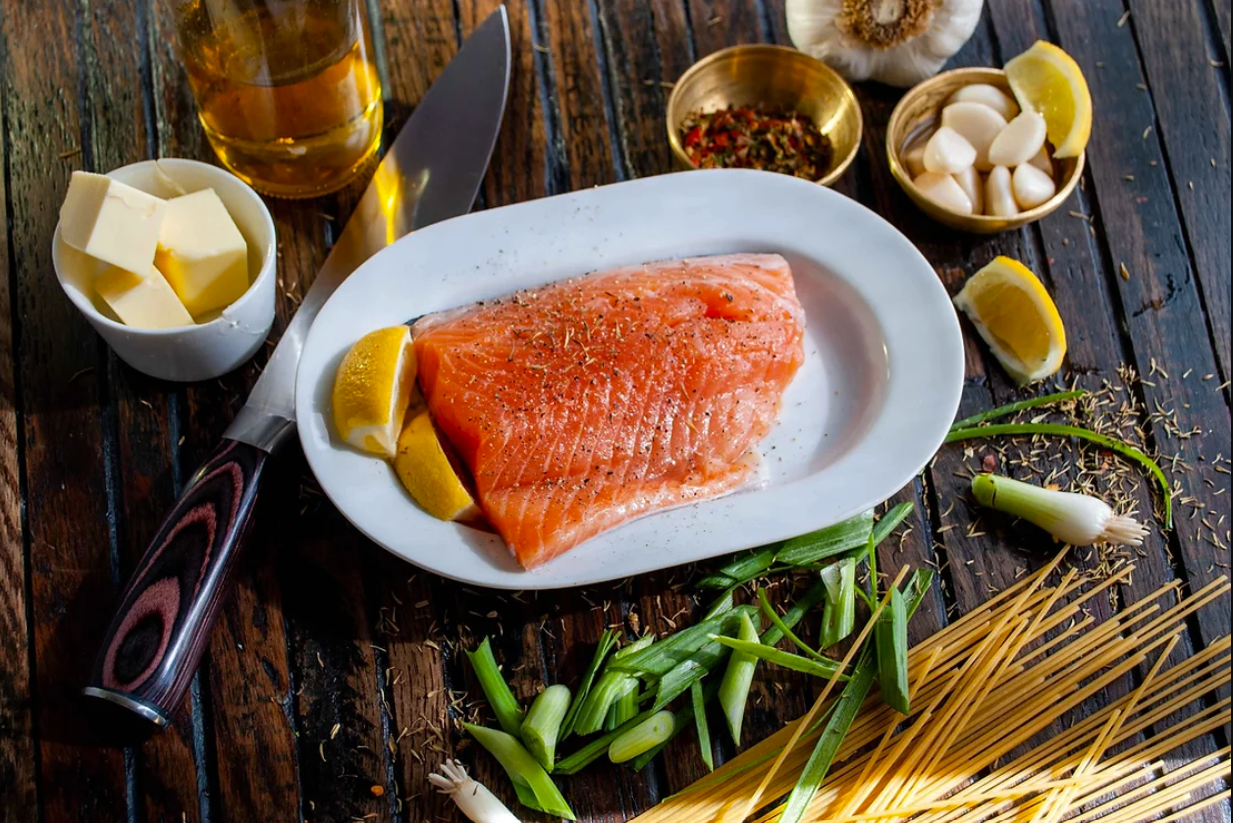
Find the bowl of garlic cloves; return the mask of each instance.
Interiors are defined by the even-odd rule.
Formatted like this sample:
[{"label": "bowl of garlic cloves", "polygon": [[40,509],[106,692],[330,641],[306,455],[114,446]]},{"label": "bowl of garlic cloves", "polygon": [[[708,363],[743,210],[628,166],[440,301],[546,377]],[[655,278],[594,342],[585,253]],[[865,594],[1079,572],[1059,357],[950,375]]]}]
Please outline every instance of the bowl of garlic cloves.
[{"label": "bowl of garlic cloves", "polygon": [[1058,159],[1047,138],[1045,120],[1035,111],[1021,109],[1002,70],[990,68],[961,68],[939,74],[910,89],[896,106],[887,125],[887,158],[894,179],[921,210],[940,223],[968,232],[987,234],[1019,228],[1057,210],[1073,191],[1083,173],[1085,154]]}]

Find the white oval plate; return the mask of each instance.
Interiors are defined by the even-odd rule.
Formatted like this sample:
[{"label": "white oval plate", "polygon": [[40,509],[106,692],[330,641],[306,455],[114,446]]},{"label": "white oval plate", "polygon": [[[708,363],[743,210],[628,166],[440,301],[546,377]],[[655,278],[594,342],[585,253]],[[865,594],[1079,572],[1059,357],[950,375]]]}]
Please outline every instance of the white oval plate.
[{"label": "white oval plate", "polygon": [[[444,576],[484,586],[513,589],[547,589],[595,583],[734,552],[821,528],[866,510],[899,490],[933,457],[955,415],[964,377],[960,327],[948,296],[928,262],[905,237],[874,213],[830,189],[790,177],[765,172],[716,170],[678,173],[602,187],[462,216],[411,234],[369,260],[343,283],[312,324],[299,367],[296,399],[300,438],[309,463],[327,496],[359,530],[400,557]],[[665,259],[735,252],[777,252],[789,259],[807,319],[805,362],[785,396],[779,424],[760,446],[767,467],[765,484],[722,498],[647,516],[600,535],[530,573],[520,569],[495,534],[429,517],[408,497],[388,463],[346,447],[334,434],[329,406],[333,375],[342,356],[359,337],[374,329],[406,322],[418,316],[603,268]]]}]

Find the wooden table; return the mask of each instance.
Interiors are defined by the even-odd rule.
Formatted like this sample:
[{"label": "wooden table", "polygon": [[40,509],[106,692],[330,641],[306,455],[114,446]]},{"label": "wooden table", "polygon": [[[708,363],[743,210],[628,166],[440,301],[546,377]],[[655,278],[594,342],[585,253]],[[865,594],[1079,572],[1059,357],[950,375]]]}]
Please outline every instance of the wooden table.
[{"label": "wooden table", "polygon": [[[180,387],[146,379],[118,361],[65,299],[51,274],[50,241],[69,174],[168,155],[210,159],[175,49],[168,4],[26,0],[5,5],[2,15],[4,276],[0,285],[0,730],[0,821],[240,821],[455,820],[447,803],[429,793],[424,775],[460,742],[448,721],[474,685],[456,643],[490,633],[518,691],[526,694],[544,679],[573,682],[603,626],[670,628],[691,615],[685,569],[585,590],[516,597],[477,591],[422,573],[366,542],[322,499],[297,449],[283,455],[260,508],[257,536],[175,729],[129,750],[94,746],[75,697],[118,589],[165,509],[241,403],[264,358],[215,382]],[[884,127],[898,92],[882,87],[859,88],[867,126],[860,158],[836,188],[887,217],[916,242],[951,290],[997,253],[1021,258],[1042,275],[1066,320],[1070,341],[1067,382],[1123,385],[1122,363],[1139,373],[1124,395],[1149,413],[1142,425],[1148,447],[1179,457],[1170,470],[1180,489],[1176,532],[1149,539],[1123,602],[1175,577],[1193,586],[1229,572],[1230,184],[1229,3],[1214,0],[994,0],[955,65],[997,65],[1043,37],[1074,54],[1091,83],[1097,114],[1083,186],[1059,212],[1026,230],[990,238],[958,235],[926,221],[895,187],[884,160]],[[736,42],[788,42],[781,0],[510,0],[514,61],[507,119],[478,205],[489,207],[671,170],[662,117],[669,86],[694,59]],[[948,447],[914,485],[900,493],[925,514],[883,562],[944,565],[941,585],[912,625],[919,638],[1041,560],[1048,546],[1030,531],[974,522],[959,475],[984,461],[984,446]],[[494,0],[373,0],[386,73],[387,119],[392,135]],[[582,821],[622,821],[703,774],[694,744],[686,740],[644,774],[600,766],[562,784]],[[297,203],[271,201],[280,238],[278,336],[363,186],[337,196]],[[759,680],[747,727],[757,739],[805,710],[813,684],[777,673]],[[1020,396],[970,333],[963,414]],[[1182,654],[1230,631],[1227,598],[1193,620]],[[481,778],[503,787],[488,758],[468,754]],[[1137,491],[1141,512],[1151,508],[1145,485]]]}]

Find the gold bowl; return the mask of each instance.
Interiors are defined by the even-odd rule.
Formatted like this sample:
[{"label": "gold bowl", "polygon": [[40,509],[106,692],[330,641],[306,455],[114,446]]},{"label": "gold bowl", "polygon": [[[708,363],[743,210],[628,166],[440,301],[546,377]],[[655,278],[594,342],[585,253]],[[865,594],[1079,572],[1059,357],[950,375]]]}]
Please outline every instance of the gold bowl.
[{"label": "gold bowl", "polygon": [[961,68],[939,74],[918,84],[906,93],[893,110],[887,127],[886,146],[888,160],[892,176],[921,210],[937,221],[957,229],[974,233],[989,234],[1015,229],[1035,221],[1058,209],[1069,196],[1081,178],[1085,162],[1085,152],[1074,158],[1054,159],[1054,179],[1058,191],[1045,203],[1011,217],[960,214],[946,209],[923,195],[912,182],[910,174],[901,161],[901,154],[922,130],[932,126],[939,117],[943,103],[960,87],[977,83],[989,84],[1012,94],[1004,71],[991,68]]},{"label": "gold bowl", "polygon": [[695,169],[681,142],[681,128],[691,113],[716,111],[729,106],[767,106],[796,112],[810,117],[820,132],[830,139],[832,151],[830,168],[817,182],[828,186],[839,178],[852,162],[860,147],[862,131],[861,111],[851,87],[833,70],[820,61],[792,48],[770,45],[739,45],[713,53],[692,65],[674,85],[668,103],[666,120],[669,144],[681,167]]}]

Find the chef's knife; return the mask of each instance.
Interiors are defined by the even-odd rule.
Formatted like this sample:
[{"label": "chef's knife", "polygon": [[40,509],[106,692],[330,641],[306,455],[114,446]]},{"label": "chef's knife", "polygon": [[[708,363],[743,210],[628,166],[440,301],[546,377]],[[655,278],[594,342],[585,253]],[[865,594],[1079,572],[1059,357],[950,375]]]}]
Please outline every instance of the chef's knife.
[{"label": "chef's knife", "polygon": [[507,16],[503,5],[478,27],[429,90],[395,140],[272,355],[251,394],[212,455],[194,475],[156,533],[123,592],[84,694],[109,702],[158,727],[165,726],[182,702],[230,583],[248,530],[266,460],[295,430],[294,388],[297,368],[307,332],[322,305],[344,278],[372,255],[408,232],[469,211],[487,168],[503,115],[509,79],[510,51]]}]

